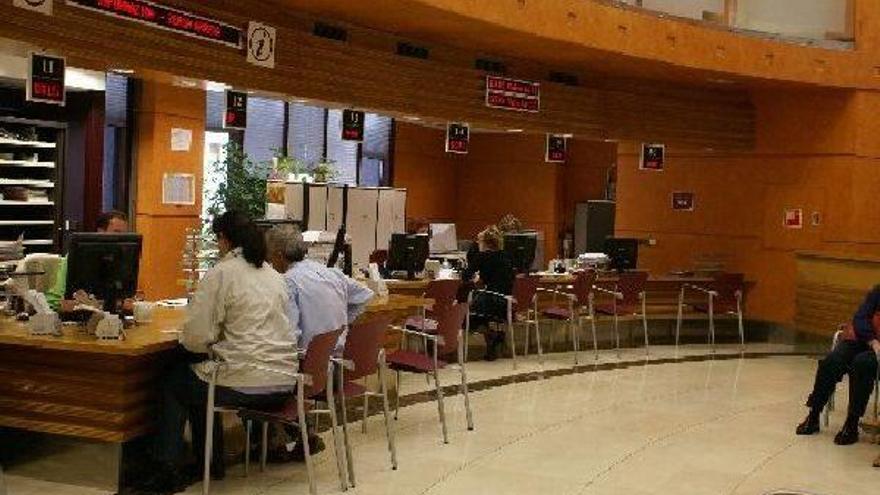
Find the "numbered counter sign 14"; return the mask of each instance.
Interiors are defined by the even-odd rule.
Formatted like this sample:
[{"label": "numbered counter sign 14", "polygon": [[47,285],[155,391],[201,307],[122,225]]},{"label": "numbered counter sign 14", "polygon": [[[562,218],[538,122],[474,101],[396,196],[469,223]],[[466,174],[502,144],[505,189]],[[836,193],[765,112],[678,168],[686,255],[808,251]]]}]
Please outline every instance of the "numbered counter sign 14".
[{"label": "numbered counter sign 14", "polygon": [[450,123],[447,125],[446,144],[445,151],[448,153],[467,154],[469,146],[469,125],[465,123]]},{"label": "numbered counter sign 14", "polygon": [[268,68],[274,68],[276,56],[276,29],[258,22],[250,21],[248,28],[247,51],[247,61],[252,64]]}]

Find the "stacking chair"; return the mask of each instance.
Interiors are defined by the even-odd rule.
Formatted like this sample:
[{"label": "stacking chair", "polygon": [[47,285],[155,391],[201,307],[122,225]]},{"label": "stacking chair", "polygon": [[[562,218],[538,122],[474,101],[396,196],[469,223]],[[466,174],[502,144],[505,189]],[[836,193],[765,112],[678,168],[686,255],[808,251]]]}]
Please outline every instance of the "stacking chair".
[{"label": "stacking chair", "polygon": [[598,343],[595,323],[594,304],[594,285],[597,279],[597,273],[593,270],[576,272],[574,282],[571,287],[572,293],[546,289],[539,289],[540,291],[557,295],[561,295],[568,300],[568,307],[556,306],[545,309],[541,314],[550,320],[567,321],[571,327],[571,333],[575,355],[575,365],[579,364],[578,354],[580,347],[580,330],[583,319],[588,318],[591,323],[595,357],[598,361]]},{"label": "stacking chair", "polygon": [[[215,404],[216,379],[218,370],[224,363],[215,363],[208,386],[208,392],[203,491],[205,495],[209,493],[211,455],[213,447],[213,427],[215,412],[236,411],[246,424],[245,475],[248,473],[250,457],[250,435],[253,421],[262,422],[262,437],[261,468],[265,468],[267,457],[269,422],[299,427],[311,495],[317,494],[311,455],[309,450],[306,414],[325,414],[330,416],[340,484],[343,491],[348,489],[345,455],[345,451],[341,446],[337,433],[338,427],[336,413],[333,381],[328,379],[332,372],[331,355],[343,330],[335,330],[313,338],[301,363],[299,372],[280,370],[256,365],[252,366],[268,373],[276,373],[293,378],[296,382],[296,390],[288,402],[280,408],[273,410],[263,410],[239,408],[230,408]],[[326,401],[328,405],[328,409],[319,409],[314,405]]]},{"label": "stacking chair", "polygon": [[716,276],[711,288],[688,283],[682,284],[679,295],[676,329],[676,346],[678,348],[685,301],[686,290],[691,290],[703,293],[707,296],[707,304],[696,304],[692,306],[695,311],[708,315],[709,323],[709,343],[714,353],[716,346],[715,314],[723,314],[737,317],[739,334],[741,342],[741,349],[745,349],[742,303],[744,288],[744,275],[740,273],[721,273]]},{"label": "stacking chair", "polygon": [[[875,380],[875,386],[873,399],[873,419],[876,426],[880,427],[880,366],[878,366],[878,371]],[[826,406],[824,412],[824,423],[827,428],[830,421],[830,412],[835,409],[835,393],[832,393]],[[838,329],[833,336],[832,341],[831,350],[834,350],[842,339],[847,326],[846,324],[838,325]],[[875,429],[873,442],[877,444],[878,433]]]},{"label": "stacking chair", "polygon": [[448,443],[448,437],[442,389],[439,380],[439,370],[446,368],[449,364],[440,358],[450,357],[457,360],[461,378],[460,390],[464,397],[468,431],[475,429],[470,406],[464,352],[464,324],[468,314],[468,305],[461,303],[434,310],[438,323],[437,333],[430,334],[400,327],[391,327],[405,334],[404,338],[412,336],[428,340],[432,346],[423,352],[401,349],[390,354],[387,358],[390,369],[395,370],[397,388],[395,410],[395,420],[398,416],[400,403],[400,372],[407,372],[430,375],[433,377],[436,390],[438,409],[444,443]]},{"label": "stacking chair", "polygon": [[436,331],[437,327],[437,321],[433,317],[434,311],[447,306],[454,304],[461,284],[461,280],[455,279],[430,280],[422,298],[433,300],[433,304],[429,307],[423,307],[420,314],[407,318],[405,325],[409,329],[432,333]]},{"label": "stacking chair", "polygon": [[594,305],[596,313],[613,317],[613,321],[617,354],[620,355],[619,317],[623,315],[631,315],[641,318],[643,325],[645,350],[646,354],[650,354],[646,305],[646,288],[648,276],[647,272],[625,272],[620,274],[618,280],[614,285],[614,289],[610,290],[593,285],[593,290],[597,293],[612,296],[612,302]]},{"label": "stacking chair", "polygon": [[[355,486],[354,464],[347,429],[347,408],[346,399],[351,398],[363,398],[363,412],[362,425],[363,433],[367,432],[367,419],[370,396],[382,397],[387,440],[392,469],[397,469],[397,459],[393,425],[391,420],[388,400],[386,376],[388,371],[385,356],[384,342],[386,329],[390,326],[390,318],[380,318],[369,322],[353,325],[348,332],[342,360],[333,360],[338,364],[337,368],[341,385],[339,391],[341,400],[343,437],[345,441],[350,486]],[[356,380],[363,379],[378,374],[380,392],[371,392],[365,385],[357,384]]]},{"label": "stacking chair", "polygon": [[[538,297],[539,281],[537,277],[531,276],[520,276],[515,279],[512,292],[513,301],[513,305],[511,313],[515,322],[521,323],[525,323],[525,338],[524,342],[523,357],[528,356],[529,350],[530,331],[533,326],[535,331],[536,344],[539,360],[543,365],[543,358],[538,305]],[[511,333],[511,346],[514,346],[513,336]]]}]

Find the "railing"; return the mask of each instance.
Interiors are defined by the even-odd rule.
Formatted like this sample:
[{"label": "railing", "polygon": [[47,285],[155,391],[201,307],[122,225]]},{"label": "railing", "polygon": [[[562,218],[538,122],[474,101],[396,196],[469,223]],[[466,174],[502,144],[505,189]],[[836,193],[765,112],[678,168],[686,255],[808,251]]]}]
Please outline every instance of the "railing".
[{"label": "railing", "polygon": [[701,21],[729,28],[744,34],[772,38],[782,41],[849,50],[854,45],[854,0],[623,0],[618,3],[640,8],[660,14]]}]

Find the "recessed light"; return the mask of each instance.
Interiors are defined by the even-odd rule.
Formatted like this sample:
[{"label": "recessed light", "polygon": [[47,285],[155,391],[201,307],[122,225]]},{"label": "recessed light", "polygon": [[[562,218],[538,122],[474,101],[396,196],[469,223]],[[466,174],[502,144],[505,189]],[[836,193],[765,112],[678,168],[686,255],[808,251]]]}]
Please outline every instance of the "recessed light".
[{"label": "recessed light", "polygon": [[293,102],[297,104],[304,104],[308,103],[308,100],[300,98],[298,98],[293,100]]},{"label": "recessed light", "polygon": [[405,120],[412,121],[418,121],[423,120],[419,117],[415,116],[403,116],[404,121]]},{"label": "recessed light", "polygon": [[709,82],[716,84],[722,84],[726,85],[735,84],[735,81],[729,79],[717,78],[709,78],[708,81]]},{"label": "recessed light", "polygon": [[133,74],[136,72],[132,69],[118,68],[113,68],[109,69],[109,73],[110,72],[122,75],[128,75]]},{"label": "recessed light", "polygon": [[510,133],[522,133],[523,131],[523,129],[507,129],[507,132]]}]

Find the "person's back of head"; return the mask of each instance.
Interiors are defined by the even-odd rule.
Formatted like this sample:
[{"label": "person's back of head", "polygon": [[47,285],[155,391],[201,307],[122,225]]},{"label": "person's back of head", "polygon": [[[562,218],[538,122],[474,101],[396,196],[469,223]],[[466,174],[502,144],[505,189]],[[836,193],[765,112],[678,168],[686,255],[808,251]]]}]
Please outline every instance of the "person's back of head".
[{"label": "person's back of head", "polygon": [[261,268],[266,260],[267,252],[265,239],[258,228],[246,214],[232,210],[230,210],[215,218],[212,223],[212,230],[217,237],[221,256],[234,249],[241,248],[243,256],[247,262],[257,268]]},{"label": "person's back of head", "polygon": [[275,226],[267,232],[266,239],[268,250],[268,258],[277,271],[284,272],[290,264],[299,262],[304,260],[308,252],[308,246],[304,240],[300,230],[295,226],[287,224]]}]

